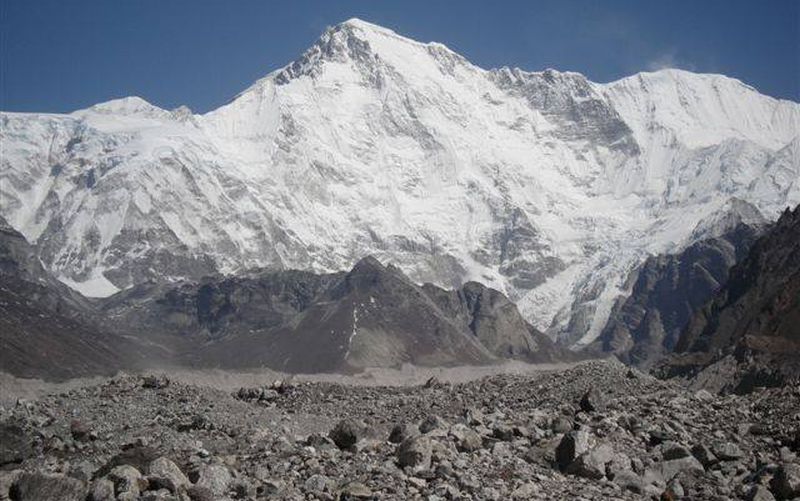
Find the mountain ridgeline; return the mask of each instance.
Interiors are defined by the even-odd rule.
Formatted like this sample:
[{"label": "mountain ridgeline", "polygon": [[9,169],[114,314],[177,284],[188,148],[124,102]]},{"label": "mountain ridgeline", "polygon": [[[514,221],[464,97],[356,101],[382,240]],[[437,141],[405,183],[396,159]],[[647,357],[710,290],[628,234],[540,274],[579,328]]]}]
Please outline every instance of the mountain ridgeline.
[{"label": "mountain ridgeline", "polygon": [[224,106],[200,115],[182,107],[168,112],[137,97],[121,98],[67,114],[0,113],[0,214],[3,369],[22,376],[62,377],[154,365],[240,369],[265,367],[291,372],[355,372],[371,366],[488,364],[511,359],[535,362],[571,361],[584,356],[615,356],[628,363],[674,375],[708,375],[708,367],[742,368],[747,360],[780,359],[780,374],[757,372],[745,386],[790,377],[797,333],[794,212],[780,212],[800,203],[800,103],[768,97],[734,78],[676,70],[641,73],[605,84],[571,72],[479,68],[441,44],[418,42],[354,18],[330,28],[296,60],[258,80]]},{"label": "mountain ridgeline", "polygon": [[574,349],[593,343],[602,333],[627,278],[651,255],[671,254],[698,241],[693,228],[736,198],[748,202],[773,221],[784,207],[800,204],[800,104],[767,97],[735,78],[676,70],[641,73],[610,83],[594,83],[579,73],[480,68],[441,44],[418,42],[355,18],[330,28],[298,59],[264,76],[222,107],[199,115],[184,108],[166,111],[137,97],[117,99],[68,114],[1,113],[0,213],[36,247],[40,261],[60,279],[89,296],[104,297],[151,280],[182,281],[258,268],[333,273],[350,269],[366,255],[397,266],[414,282],[455,289],[473,280],[504,293],[534,327]]},{"label": "mountain ridgeline", "polygon": [[576,360],[576,355],[559,346],[524,320],[513,303],[497,291],[472,281],[455,290],[446,290],[430,284],[416,285],[397,268],[370,257],[360,260],[350,272],[319,274],[302,271],[255,271],[231,277],[207,277],[198,282],[141,284],[103,300],[87,300],[43,270],[34,248],[18,233],[6,225],[0,228],[0,270],[4,279],[0,289],[0,342],[3,348],[0,362],[4,371],[19,376],[58,379],[128,370],[181,367],[239,369],[268,368],[292,373],[355,372],[371,367],[484,365],[512,359],[529,362],[558,362]]},{"label": "mountain ridgeline", "polygon": [[251,273],[245,276],[211,279],[167,289],[158,285],[142,285],[116,295],[103,303],[103,312],[121,325],[134,326],[140,332],[162,332],[167,335],[194,339],[196,345],[204,346],[181,355],[188,365],[230,368],[265,367],[291,372],[353,372],[369,367],[398,367],[404,363],[427,366],[475,365],[515,359],[533,362],[554,362],[570,360],[575,357],[529,325],[505,296],[480,284],[471,282],[456,290],[445,290],[430,284],[416,285],[395,266],[384,266],[374,258],[368,257],[358,262],[350,272],[320,275],[301,271]]}]

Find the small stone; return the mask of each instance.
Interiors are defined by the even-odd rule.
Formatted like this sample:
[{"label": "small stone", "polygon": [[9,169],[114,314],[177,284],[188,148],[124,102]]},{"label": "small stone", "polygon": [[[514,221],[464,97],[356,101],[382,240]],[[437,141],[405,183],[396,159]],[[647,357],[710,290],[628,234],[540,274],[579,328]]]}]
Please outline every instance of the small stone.
[{"label": "small stone", "polygon": [[536,484],[532,482],[527,482],[517,487],[512,493],[512,498],[517,499],[522,499],[526,500],[533,499],[538,492],[538,488]]},{"label": "small stone", "polygon": [[326,436],[316,433],[307,437],[305,444],[318,450],[327,450],[336,449],[338,447],[332,439]]},{"label": "small stone", "polygon": [[284,489],[284,483],[277,479],[265,479],[261,481],[261,487],[257,491],[257,493],[261,493],[267,495],[276,495]]},{"label": "small stone", "polygon": [[572,421],[567,418],[563,416],[559,416],[552,420],[551,428],[554,433],[567,433],[573,429],[573,425]]},{"label": "small stone", "polygon": [[655,446],[665,442],[675,440],[672,434],[664,431],[656,429],[649,432],[650,442],[651,445]]},{"label": "small stone", "polygon": [[775,501],[775,498],[771,492],[765,487],[761,485],[755,485],[746,493],[745,498],[746,501]]},{"label": "small stone", "polygon": [[369,488],[360,482],[349,482],[342,487],[339,498],[342,501],[372,498],[373,494]]},{"label": "small stone", "polygon": [[511,427],[504,425],[498,425],[493,429],[492,436],[498,440],[507,441],[513,441],[515,437],[514,431]]},{"label": "small stone", "polygon": [[324,475],[318,474],[314,474],[307,479],[304,483],[304,488],[307,492],[316,493],[320,493],[326,491],[328,487],[330,480]]},{"label": "small stone", "polygon": [[735,444],[728,442],[723,443],[717,443],[712,446],[712,451],[717,458],[724,461],[730,461],[740,459],[744,457],[743,451]]},{"label": "small stone", "polygon": [[85,442],[90,440],[91,430],[86,424],[79,420],[73,420],[70,424],[70,432],[73,439],[80,442]]},{"label": "small stone", "polygon": [[446,421],[437,415],[431,414],[426,417],[419,425],[419,429],[421,433],[426,434],[431,432],[435,430],[447,429],[448,425],[447,425]]},{"label": "small stone", "polygon": [[713,395],[708,391],[704,389],[699,389],[701,390],[696,391],[694,395],[694,396],[697,400],[704,401],[709,401],[714,399]]},{"label": "small stone", "polygon": [[165,376],[147,375],[142,378],[142,387],[148,389],[161,389],[165,388],[170,385],[170,380]]}]

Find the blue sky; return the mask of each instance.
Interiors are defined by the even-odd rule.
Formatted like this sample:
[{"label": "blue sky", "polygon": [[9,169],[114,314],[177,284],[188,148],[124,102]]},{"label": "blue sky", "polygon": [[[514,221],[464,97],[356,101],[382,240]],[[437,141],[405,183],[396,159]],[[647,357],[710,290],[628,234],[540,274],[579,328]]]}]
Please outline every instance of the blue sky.
[{"label": "blue sky", "polygon": [[595,81],[609,81],[640,71],[664,67],[676,67],[737,77],[764,93],[800,101],[800,0],[741,1],[735,0],[503,1],[327,1],[83,0],[0,0],[0,110],[67,112],[117,97],[136,94],[166,109],[184,104],[201,113],[224,103],[255,80],[299,56],[329,26],[355,16],[385,26],[417,40],[442,42],[482,67],[517,66],[527,70],[554,69],[579,71]]}]

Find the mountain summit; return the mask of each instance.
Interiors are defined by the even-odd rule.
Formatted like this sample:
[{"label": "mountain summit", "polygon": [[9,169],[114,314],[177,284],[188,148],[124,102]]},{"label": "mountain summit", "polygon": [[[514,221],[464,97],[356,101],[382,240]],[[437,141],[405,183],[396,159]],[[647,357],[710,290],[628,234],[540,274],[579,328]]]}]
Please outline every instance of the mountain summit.
[{"label": "mountain summit", "polygon": [[355,18],[329,29],[299,59],[259,80],[226,105],[200,116],[184,109],[166,112],[137,98],[124,98],[65,115],[1,113],[0,213],[38,249],[40,260],[66,283],[88,295],[103,296],[148,280],[172,280],[260,268],[329,272],[348,269],[367,254],[392,263],[416,281],[456,288],[474,279],[508,295],[536,328],[569,344],[588,344],[600,334],[618,296],[628,294],[628,277],[649,255],[680,251],[694,243],[693,229],[713,226],[733,198],[747,202],[770,219],[800,201],[799,104],[764,96],[736,79],[671,70],[640,74],[607,84],[593,83],[578,73],[479,68],[441,44],[417,42]]}]

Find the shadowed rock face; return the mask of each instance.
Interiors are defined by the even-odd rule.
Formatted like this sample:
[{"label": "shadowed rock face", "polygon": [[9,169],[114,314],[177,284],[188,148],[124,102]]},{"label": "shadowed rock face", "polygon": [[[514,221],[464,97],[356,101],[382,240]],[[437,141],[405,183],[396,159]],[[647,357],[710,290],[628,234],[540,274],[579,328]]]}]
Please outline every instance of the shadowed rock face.
[{"label": "shadowed rock face", "polygon": [[597,351],[616,354],[624,362],[640,366],[648,366],[664,354],[672,351],[694,312],[714,296],[727,281],[731,267],[744,258],[760,232],[760,228],[740,223],[736,228],[719,237],[703,240],[693,244],[678,254],[653,256],[647,259],[638,271],[630,296],[616,305],[601,335],[590,349]]},{"label": "shadowed rock face", "polygon": [[84,298],[49,275],[38,260],[36,250],[0,217],[0,369],[17,376],[59,379],[95,374],[110,374],[120,369],[137,366],[144,358],[144,350],[139,344],[110,333],[101,328],[90,303]]},{"label": "shadowed rock face", "polygon": [[667,360],[660,369],[667,375],[696,375],[713,364],[718,369],[724,366],[729,369],[723,380],[708,383],[734,391],[747,391],[754,386],[781,384],[785,377],[800,374],[800,272],[800,207],[793,210],[787,209],[776,224],[762,237],[754,243],[747,257],[732,269],[728,282],[713,299],[694,315],[676,345],[678,355]]},{"label": "shadowed rock face", "polygon": [[239,368],[264,366],[294,372],[352,371],[371,366],[389,367],[409,363],[428,366],[490,363],[506,358],[534,361],[554,361],[572,358],[571,354],[559,348],[525,321],[511,302],[500,293],[473,282],[457,290],[448,291],[429,284],[417,286],[395,266],[384,266],[374,258],[368,257],[358,262],[350,272],[324,275],[296,271],[268,272],[242,277],[212,279],[167,289],[161,286],[138,287],[110,298],[103,305],[104,312],[120,326],[134,326],[139,331],[192,339],[194,347],[181,355],[182,361],[194,365]]}]

